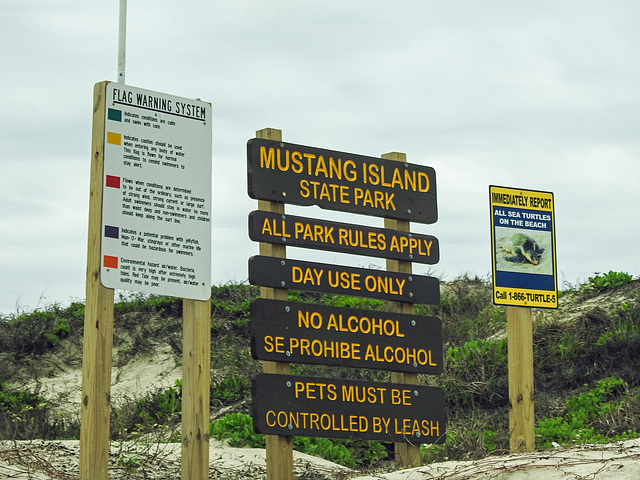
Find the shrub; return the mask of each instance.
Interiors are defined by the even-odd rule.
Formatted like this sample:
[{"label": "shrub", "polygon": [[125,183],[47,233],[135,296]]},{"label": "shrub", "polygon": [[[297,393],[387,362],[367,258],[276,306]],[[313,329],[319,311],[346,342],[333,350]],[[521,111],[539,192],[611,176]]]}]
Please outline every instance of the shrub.
[{"label": "shrub", "polygon": [[52,310],[42,311],[36,311],[13,318],[7,320],[1,324],[0,341],[0,351],[11,352],[18,358],[30,355],[41,355],[59,343],[61,339],[69,334],[70,328],[67,318],[61,316],[57,308]]},{"label": "shrub", "polygon": [[234,402],[240,401],[251,394],[251,382],[245,377],[233,373],[230,377],[215,383],[211,383],[211,401],[212,405],[216,403],[223,405],[227,405]]},{"label": "shrub", "polygon": [[227,440],[230,446],[237,447],[242,447],[246,446],[254,448],[265,448],[265,440],[264,435],[258,434],[253,430],[253,421],[250,415],[239,413],[231,413],[218,420],[211,422],[210,427],[210,436],[219,440]]},{"label": "shrub", "polygon": [[170,419],[181,415],[181,410],[182,380],[175,380],[175,386],[159,392],[155,394],[150,394],[146,397],[136,402],[136,408],[137,414],[142,420],[144,424],[151,425],[165,422]]},{"label": "shrub", "polygon": [[[320,457],[347,467],[355,467],[359,465],[368,465],[387,457],[387,449],[379,442],[372,442],[299,436],[293,438],[293,447],[300,452]],[[238,447],[265,448],[265,435],[256,433],[253,428],[253,421],[250,415],[239,413],[231,413],[210,423],[210,436],[219,440],[227,440],[230,446]]]},{"label": "shrub", "polygon": [[602,291],[608,289],[616,288],[627,284],[633,281],[633,276],[625,272],[620,272],[609,271],[609,273],[605,274],[596,272],[596,275],[588,278],[588,282],[583,287],[587,290]]},{"label": "shrub", "polygon": [[465,408],[475,406],[487,408],[501,405],[508,396],[507,385],[507,342],[504,338],[496,341],[474,340],[467,342],[460,347],[450,347],[447,351],[445,357],[445,370],[442,382],[449,402],[453,405]]},{"label": "shrub", "polygon": [[[613,401],[621,396],[626,387],[625,382],[614,377],[609,377],[598,382],[595,388],[587,392],[571,397],[565,404],[565,411],[563,415],[540,420],[536,429],[536,435],[540,440],[538,448],[550,448],[554,443],[561,444],[574,444],[587,442],[592,443],[601,443],[612,440],[604,434],[608,432],[600,432],[596,430],[597,421],[617,408],[618,402]],[[615,435],[614,440],[622,440],[639,436],[636,432],[625,432],[623,435]]]}]

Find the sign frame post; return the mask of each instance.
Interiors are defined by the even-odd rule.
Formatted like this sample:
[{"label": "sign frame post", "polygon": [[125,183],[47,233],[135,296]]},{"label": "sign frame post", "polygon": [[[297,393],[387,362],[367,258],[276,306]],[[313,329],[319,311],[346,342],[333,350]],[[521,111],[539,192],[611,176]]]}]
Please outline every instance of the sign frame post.
[{"label": "sign frame post", "polygon": [[[420,446],[409,443],[399,442],[394,443],[395,460],[397,464],[403,467],[416,467],[421,465]],[[388,259],[386,259],[386,271],[402,273],[412,274],[412,262]],[[417,374],[411,373],[397,372],[391,372],[391,381],[395,383],[402,383],[410,385],[418,385],[418,379]],[[397,313],[414,314],[414,308],[412,304],[404,302],[387,301],[387,311]],[[410,222],[407,221],[385,218],[384,223],[385,228],[405,232],[410,232]],[[406,154],[399,152],[391,152],[381,155],[381,158],[406,163]]]},{"label": "sign frame post", "polygon": [[534,384],[533,351],[532,317],[530,308],[506,306],[507,314],[508,371],[508,382],[510,407],[509,414],[510,448],[511,452],[526,452],[535,450]]},{"label": "sign frame post", "polygon": [[[265,435],[266,447],[266,458],[267,480],[293,480],[293,440],[292,436],[272,435]],[[278,245],[260,242],[259,247],[260,255],[282,258],[286,258],[286,249],[284,245]],[[263,364],[263,372],[275,374],[291,374],[290,363],[266,361]],[[288,300],[288,290],[280,288],[260,287],[260,296],[267,299]],[[283,215],[285,211],[285,203],[259,200],[258,205],[259,210]],[[267,128],[256,131],[256,137],[267,140],[282,141],[282,131],[278,129]]]},{"label": "sign frame post", "polygon": [[210,363],[211,331],[210,325],[211,313],[211,300],[204,301],[191,299],[183,299],[183,371],[182,394],[182,438],[181,461],[181,479],[186,480],[207,480],[209,476],[209,423],[210,401]]},{"label": "sign frame post", "polygon": [[86,281],[86,302],[85,309],[82,384],[80,448],[79,468],[81,480],[108,480],[110,392],[113,340],[114,290],[103,286],[100,281],[101,253],[102,195],[104,154],[105,96],[107,81],[98,83],[94,87],[93,105],[92,150],[90,185],[89,218]]}]

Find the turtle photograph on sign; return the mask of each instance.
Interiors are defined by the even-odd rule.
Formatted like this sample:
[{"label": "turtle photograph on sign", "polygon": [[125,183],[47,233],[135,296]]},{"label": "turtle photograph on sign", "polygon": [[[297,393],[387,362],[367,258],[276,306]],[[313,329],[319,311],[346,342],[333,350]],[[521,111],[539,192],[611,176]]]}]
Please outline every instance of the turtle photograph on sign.
[{"label": "turtle photograph on sign", "polygon": [[502,227],[496,227],[495,249],[497,253],[496,262],[496,269],[502,271],[535,273],[546,275],[553,275],[553,265],[551,251],[551,231],[539,231],[521,230]]}]

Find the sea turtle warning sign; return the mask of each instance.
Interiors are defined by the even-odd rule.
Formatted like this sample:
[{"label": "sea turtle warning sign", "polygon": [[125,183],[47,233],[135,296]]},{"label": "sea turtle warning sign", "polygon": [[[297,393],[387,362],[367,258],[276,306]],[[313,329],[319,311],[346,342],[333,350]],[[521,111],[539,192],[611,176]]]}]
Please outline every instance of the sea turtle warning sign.
[{"label": "sea turtle warning sign", "polygon": [[554,203],[553,193],[494,186],[490,186],[491,226],[493,267],[494,303],[501,305],[550,308],[557,308],[557,288],[555,242]]}]

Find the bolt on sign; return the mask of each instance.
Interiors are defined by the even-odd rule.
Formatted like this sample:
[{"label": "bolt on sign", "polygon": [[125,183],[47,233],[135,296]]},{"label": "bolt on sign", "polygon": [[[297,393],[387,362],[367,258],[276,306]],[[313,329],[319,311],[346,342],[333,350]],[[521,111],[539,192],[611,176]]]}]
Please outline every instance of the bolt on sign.
[{"label": "bolt on sign", "polygon": [[259,374],[252,382],[253,397],[252,414],[256,431],[265,434],[341,438],[356,438],[368,440],[441,444],[445,442],[445,401],[442,389],[435,387],[389,383],[331,379],[271,374]]},{"label": "bolt on sign", "polygon": [[251,240],[268,243],[353,254],[427,264],[436,264],[439,260],[439,240],[433,236],[357,225],[262,211],[254,211],[249,214],[249,235]]},{"label": "bolt on sign", "polygon": [[555,237],[554,195],[550,192],[526,190],[508,187],[490,186],[491,227],[494,304],[527,307],[558,308],[557,275]]},{"label": "bolt on sign", "polygon": [[254,199],[282,202],[305,206],[317,205],[321,208],[430,224],[437,221],[436,181],[434,168],[372,157],[262,139],[250,139],[247,145],[248,167],[248,194]]},{"label": "bolt on sign", "polygon": [[256,285],[277,288],[297,289],[335,294],[365,297],[411,303],[438,304],[440,300],[439,281],[434,277],[328,264],[264,256],[254,256],[249,259],[249,283]]},{"label": "bolt on sign", "polygon": [[432,317],[284,301],[257,299],[251,303],[251,354],[256,359],[289,363],[319,364],[426,374],[441,374],[443,370],[442,327],[439,319]]},{"label": "bolt on sign", "polygon": [[123,289],[206,301],[210,296],[211,274],[211,175],[212,134],[211,105],[204,102],[151,91],[116,83],[109,83],[106,88],[105,131],[101,281],[105,287]]}]

